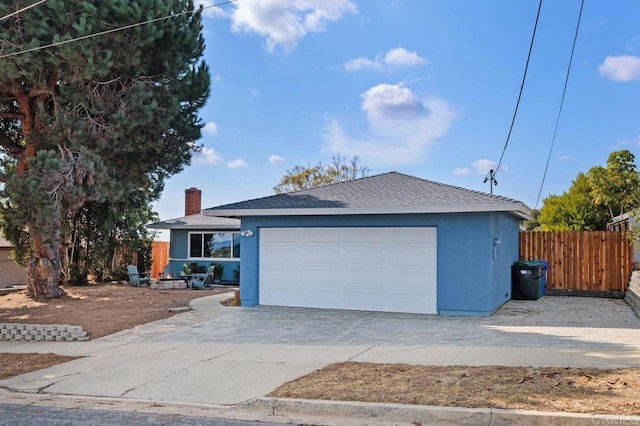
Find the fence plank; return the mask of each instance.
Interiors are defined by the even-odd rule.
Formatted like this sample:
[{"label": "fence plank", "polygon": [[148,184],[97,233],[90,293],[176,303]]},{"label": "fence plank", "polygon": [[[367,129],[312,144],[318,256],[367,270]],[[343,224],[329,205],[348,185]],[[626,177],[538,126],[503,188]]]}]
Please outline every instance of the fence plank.
[{"label": "fence plank", "polygon": [[558,290],[570,290],[620,292],[626,291],[630,275],[633,268],[633,251],[625,231],[592,231],[557,232],[521,231],[519,244],[520,260],[545,259],[549,266],[546,283],[547,288]]},{"label": "fence plank", "polygon": [[151,278],[155,279],[159,278],[161,273],[163,272],[163,268],[169,263],[169,242],[163,241],[154,241],[152,248],[152,259],[151,274]]}]

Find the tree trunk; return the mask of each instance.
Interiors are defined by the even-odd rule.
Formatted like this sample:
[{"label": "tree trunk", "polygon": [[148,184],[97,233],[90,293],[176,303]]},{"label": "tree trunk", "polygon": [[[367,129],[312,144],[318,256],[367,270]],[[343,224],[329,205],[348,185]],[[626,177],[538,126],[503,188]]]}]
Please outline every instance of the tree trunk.
[{"label": "tree trunk", "polygon": [[45,242],[40,236],[31,234],[34,242],[35,252],[34,258],[29,262],[26,269],[27,275],[27,295],[33,299],[61,297],[65,292],[60,288],[62,273],[62,265],[59,253],[54,244]]}]

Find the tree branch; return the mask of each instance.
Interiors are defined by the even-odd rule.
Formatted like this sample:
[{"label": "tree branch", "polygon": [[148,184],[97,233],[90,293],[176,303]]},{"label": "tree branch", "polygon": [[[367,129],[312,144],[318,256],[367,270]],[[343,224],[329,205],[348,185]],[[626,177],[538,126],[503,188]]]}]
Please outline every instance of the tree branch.
[{"label": "tree branch", "polygon": [[24,147],[16,143],[4,134],[0,133],[0,147],[9,153],[16,157],[20,155],[24,152]]},{"label": "tree branch", "polygon": [[12,113],[4,112],[0,112],[0,118],[3,118],[20,120],[24,118],[24,115],[19,113]]},{"label": "tree branch", "polygon": [[52,91],[51,90],[47,88],[48,89],[33,89],[28,92],[28,97],[30,98],[34,98],[43,95],[53,95]]}]

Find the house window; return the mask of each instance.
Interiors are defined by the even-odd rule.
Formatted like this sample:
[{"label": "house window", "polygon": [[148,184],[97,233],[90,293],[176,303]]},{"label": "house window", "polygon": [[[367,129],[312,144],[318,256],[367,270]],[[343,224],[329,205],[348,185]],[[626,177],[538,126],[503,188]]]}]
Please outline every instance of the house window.
[{"label": "house window", "polygon": [[217,233],[189,233],[189,258],[212,259],[240,259],[240,234],[236,232],[219,232]]}]

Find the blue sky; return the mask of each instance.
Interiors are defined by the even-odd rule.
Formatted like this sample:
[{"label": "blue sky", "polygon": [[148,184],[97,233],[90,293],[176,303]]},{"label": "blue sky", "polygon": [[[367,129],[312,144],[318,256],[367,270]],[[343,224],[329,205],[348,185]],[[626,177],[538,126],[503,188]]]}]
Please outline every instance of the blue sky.
[{"label": "blue sky", "polygon": [[[200,142],[205,148],[183,172],[168,179],[161,199],[153,205],[162,220],[184,216],[184,189],[194,186],[203,190],[203,208],[273,194],[273,188],[288,168],[330,161],[333,155],[359,156],[373,174],[394,171],[489,193],[489,185],[482,182],[488,170],[499,162],[515,106],[539,1],[535,0],[240,0],[222,7],[205,9],[204,27],[206,43],[205,59],[212,71],[211,95],[200,116],[206,125]],[[595,165],[604,165],[611,150],[628,149],[638,157],[640,145],[640,2],[636,0],[586,0],[564,107],[542,197],[567,190],[576,174]],[[580,5],[580,0],[545,1],[543,5],[528,74],[518,116],[498,174],[494,193],[517,199],[534,208],[551,143]]]}]

